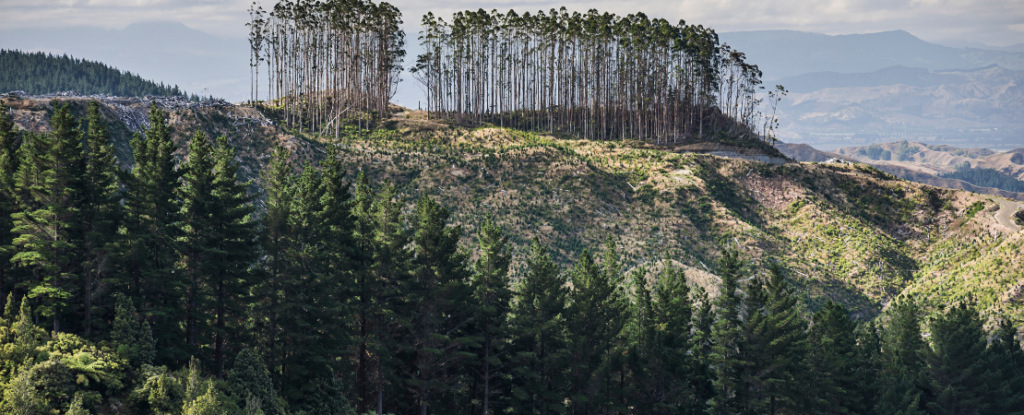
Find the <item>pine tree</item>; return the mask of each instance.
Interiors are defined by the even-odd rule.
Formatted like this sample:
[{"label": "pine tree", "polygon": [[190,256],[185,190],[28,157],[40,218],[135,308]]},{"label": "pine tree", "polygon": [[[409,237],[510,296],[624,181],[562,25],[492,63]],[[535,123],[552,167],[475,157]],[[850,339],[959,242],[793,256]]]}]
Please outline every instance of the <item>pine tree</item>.
[{"label": "pine tree", "polygon": [[856,331],[856,324],[850,319],[848,310],[840,304],[829,301],[811,317],[813,322],[808,335],[809,352],[808,361],[813,378],[809,391],[812,397],[808,398],[817,409],[817,413],[830,414],[864,413],[862,404],[861,383],[871,381],[858,377],[858,370],[862,365],[858,355]]},{"label": "pine tree", "polygon": [[[16,131],[14,122],[6,112],[0,111],[0,293],[0,297],[7,296],[10,292],[8,287],[15,284],[15,271],[10,260],[14,252],[12,245],[14,235],[11,231],[13,224],[10,216],[17,211],[18,205],[15,176],[18,169],[20,158],[19,150],[22,141],[20,132]],[[0,110],[4,107],[0,106]]]},{"label": "pine tree", "polygon": [[630,380],[630,386],[621,385],[622,403],[640,413],[655,413],[655,405],[661,396],[658,386],[666,386],[667,379],[661,371],[666,366],[659,366],[661,356],[656,345],[656,336],[657,324],[652,296],[647,286],[647,270],[641,265],[631,273],[629,279],[634,292],[629,310],[629,321],[624,328],[625,353],[614,353],[613,356],[626,355],[626,362],[608,362],[611,367],[623,367],[620,379],[624,381],[627,374]]},{"label": "pine tree", "polygon": [[[589,252],[584,250],[569,277],[573,287],[570,294],[571,304],[568,311],[570,344],[571,374],[570,398],[573,412],[580,413],[593,412],[607,403],[607,379],[601,379],[599,372],[623,327],[625,314],[624,296],[619,285],[619,266],[617,253],[609,241],[602,268],[595,264]],[[610,375],[604,372],[606,378]]]},{"label": "pine tree", "polygon": [[212,212],[212,225],[216,227],[214,231],[217,239],[213,243],[213,247],[220,256],[213,260],[214,269],[210,279],[213,296],[215,320],[213,326],[215,362],[218,378],[222,378],[226,359],[226,338],[235,334],[236,326],[228,327],[229,321],[238,321],[241,316],[243,305],[240,300],[249,285],[249,269],[257,257],[257,229],[251,216],[254,212],[251,196],[247,193],[248,183],[239,182],[238,172],[239,166],[233,149],[228,145],[226,137],[220,136],[213,154],[213,181],[211,191],[215,206]]},{"label": "pine tree", "polygon": [[721,415],[741,413],[745,408],[747,398],[743,385],[746,367],[752,364],[746,360],[745,347],[740,316],[743,300],[738,291],[738,281],[741,270],[737,252],[726,250],[719,260],[717,272],[721,279],[720,292],[714,303],[716,317],[711,329],[710,341],[711,349],[709,360],[713,373],[713,382],[714,396],[708,403],[710,413]]},{"label": "pine tree", "polygon": [[1024,390],[1024,351],[1021,347],[1021,343],[1017,338],[1017,329],[1007,320],[1001,320],[995,334],[996,339],[991,345],[991,359],[989,359],[990,368],[994,368],[998,372],[999,378],[999,385],[994,388],[997,397],[993,401],[992,411],[1008,414],[1019,414],[1024,413],[1024,396],[1019,391]]},{"label": "pine tree", "polygon": [[887,312],[889,322],[882,335],[880,362],[879,388],[880,394],[876,403],[876,412],[902,415],[923,414],[926,403],[918,386],[921,382],[921,372],[924,365],[922,355],[927,347],[922,339],[918,307],[912,298],[901,297],[894,301]]},{"label": "pine tree", "polygon": [[743,340],[743,360],[751,363],[747,368],[743,387],[749,394],[745,410],[773,414],[779,411],[797,411],[808,406],[803,398],[805,391],[798,386],[804,383],[807,375],[805,362],[806,352],[806,324],[797,305],[797,297],[791,293],[778,262],[769,266],[770,277],[765,286],[758,281],[748,287]]},{"label": "pine tree", "polygon": [[693,335],[689,354],[694,360],[693,372],[689,378],[689,383],[693,388],[694,396],[692,413],[701,413],[705,411],[710,400],[714,397],[715,391],[712,381],[714,377],[711,368],[712,343],[713,325],[715,318],[714,305],[705,289],[698,285],[693,289],[692,300],[694,307],[694,313],[691,323]]},{"label": "pine tree", "polygon": [[[373,361],[363,362],[370,367],[366,371],[371,373],[378,415],[384,414],[384,385],[393,379],[393,368],[398,365],[393,356],[402,351],[394,339],[394,332],[410,328],[416,302],[411,280],[412,252],[406,248],[412,239],[411,230],[405,227],[402,215],[403,200],[399,199],[396,189],[389,181],[378,191],[372,194],[363,174],[357,180],[356,197],[357,229],[362,232],[371,231],[370,248],[371,259],[365,278],[360,285],[359,291],[367,300],[361,303],[360,313],[366,313],[367,323],[364,327],[368,344],[365,349]],[[363,217],[362,208],[369,198],[373,200],[368,215]],[[366,246],[366,238],[362,236],[360,246]]]},{"label": "pine tree", "polygon": [[879,406],[882,386],[882,345],[881,332],[876,319],[864,324],[859,325],[856,333],[857,337],[856,359],[859,364],[854,369],[853,375],[859,382],[858,394],[861,400],[860,413],[869,413]]},{"label": "pine tree", "polygon": [[330,160],[325,160],[320,170],[309,164],[291,184],[291,206],[287,224],[290,234],[283,239],[286,277],[282,279],[274,300],[278,305],[275,327],[279,335],[275,341],[279,349],[269,353],[281,357],[276,363],[283,396],[290,401],[305,404],[306,394],[302,391],[303,383],[310,379],[332,379],[343,367],[337,358],[349,352],[350,339],[348,335],[349,313],[345,300],[352,294],[352,226],[347,193],[348,185],[344,180],[344,172]]},{"label": "pine tree", "polygon": [[83,228],[83,245],[82,279],[84,304],[84,333],[87,337],[91,334],[94,304],[98,285],[105,279],[109,277],[114,269],[117,253],[117,232],[122,214],[119,197],[117,176],[118,170],[113,149],[108,142],[109,136],[99,110],[99,104],[95,101],[91,101],[88,106],[87,115],[88,131],[86,145],[85,170],[83,179],[83,196],[81,206],[81,220]]},{"label": "pine tree", "polygon": [[691,333],[695,312],[690,296],[690,290],[683,270],[673,267],[670,259],[666,256],[661,275],[654,287],[653,298],[652,316],[655,326],[653,345],[655,358],[652,369],[660,374],[661,381],[654,386],[655,409],[664,413],[695,413],[702,412],[704,402],[699,399],[700,380],[697,369],[698,363],[692,353],[694,345]]},{"label": "pine tree", "polygon": [[150,108],[149,119],[150,126],[145,135],[135,134],[130,144],[133,150],[134,166],[130,174],[121,174],[121,181],[124,185],[125,230],[123,238],[123,267],[122,278],[119,284],[123,291],[138,304],[143,315],[152,322],[158,351],[157,362],[181,362],[189,359],[189,354],[180,347],[182,334],[179,324],[185,319],[181,302],[188,285],[180,272],[175,272],[177,227],[180,209],[176,194],[181,174],[176,168],[177,161],[174,155],[177,147],[172,140],[166,114],[154,104]]},{"label": "pine tree", "polygon": [[474,266],[475,272],[472,283],[475,300],[479,307],[475,319],[480,331],[479,335],[482,339],[482,350],[479,358],[482,362],[481,376],[483,387],[483,415],[492,414],[491,398],[493,382],[503,368],[503,361],[498,355],[500,345],[506,342],[507,330],[507,320],[511,296],[510,283],[508,276],[511,254],[505,249],[509,238],[503,234],[501,228],[488,213],[479,229],[479,257]]},{"label": "pine tree", "polygon": [[961,303],[954,306],[932,321],[929,327],[931,334],[931,347],[925,349],[924,358],[925,366],[923,370],[926,381],[925,388],[931,398],[927,403],[928,412],[934,414],[970,414],[993,413],[993,405],[998,404],[999,395],[995,389],[999,386],[999,374],[992,361],[993,356],[987,348],[987,334],[983,328],[984,323],[978,313],[972,305]]},{"label": "pine tree", "polygon": [[535,237],[532,241],[526,261],[526,272],[516,286],[512,306],[510,327],[514,334],[512,342],[515,352],[510,371],[514,380],[514,386],[510,392],[513,408],[519,413],[542,414],[555,414],[564,412],[562,398],[566,383],[565,370],[568,366],[565,332],[567,328],[565,322],[568,297],[567,281],[551,258],[546,247]]},{"label": "pine tree", "polygon": [[364,253],[359,258],[361,262],[357,267],[354,312],[357,316],[357,330],[359,338],[356,352],[356,405],[358,413],[366,413],[372,399],[370,393],[371,360],[369,347],[375,336],[373,328],[380,305],[381,281],[372,270],[375,253],[374,246],[375,231],[373,209],[376,196],[365,174],[361,170],[356,179],[352,209],[354,224],[353,234],[357,251]]},{"label": "pine tree", "polygon": [[34,274],[28,294],[33,298],[41,298],[40,314],[53,318],[53,331],[59,332],[62,314],[67,312],[76,287],[75,281],[81,253],[80,199],[82,195],[81,182],[86,165],[82,149],[83,132],[76,127],[77,121],[71,114],[67,104],[57,107],[50,121],[51,131],[45,135],[32,135],[29,145],[22,153],[24,157],[18,172],[17,187],[27,196],[22,201],[21,211],[13,214],[15,238],[12,243],[19,251],[10,259],[18,265],[32,269]]},{"label": "pine tree", "polygon": [[295,272],[295,264],[292,260],[297,235],[293,226],[292,215],[295,208],[294,187],[294,167],[289,161],[290,153],[287,149],[280,147],[274,151],[268,168],[263,171],[262,183],[265,196],[265,206],[262,218],[262,230],[260,237],[262,278],[253,288],[253,298],[251,302],[253,320],[260,349],[273,373],[278,373],[278,361],[283,354],[280,349],[282,345],[281,320],[286,309],[286,302],[281,298],[286,282]]},{"label": "pine tree", "polygon": [[203,132],[197,132],[192,138],[189,148],[188,161],[182,165],[182,184],[176,197],[181,201],[180,221],[178,223],[180,237],[178,245],[182,271],[188,280],[185,299],[185,343],[198,352],[201,342],[207,340],[199,338],[208,333],[209,311],[211,291],[217,289],[213,285],[213,278],[220,273],[220,268],[223,264],[222,251],[218,250],[222,236],[220,226],[216,219],[217,211],[222,208],[214,196],[216,190],[214,169],[215,159],[212,146]]},{"label": "pine tree", "polygon": [[229,389],[237,400],[247,400],[251,397],[259,400],[261,409],[265,415],[279,415],[284,413],[279,403],[271,378],[270,373],[256,352],[251,348],[247,348],[239,352],[235,360],[234,366],[228,373]]},{"label": "pine tree", "polygon": [[457,379],[450,369],[465,363],[467,356],[463,355],[468,334],[465,329],[467,322],[472,319],[473,298],[468,279],[468,255],[459,249],[458,244],[462,231],[460,226],[448,226],[450,211],[424,195],[417,201],[413,219],[414,236],[411,240],[414,244],[413,275],[408,282],[409,308],[408,318],[413,359],[413,369],[406,381],[422,415],[426,415],[429,407],[440,403],[436,398],[441,394],[451,390]]}]

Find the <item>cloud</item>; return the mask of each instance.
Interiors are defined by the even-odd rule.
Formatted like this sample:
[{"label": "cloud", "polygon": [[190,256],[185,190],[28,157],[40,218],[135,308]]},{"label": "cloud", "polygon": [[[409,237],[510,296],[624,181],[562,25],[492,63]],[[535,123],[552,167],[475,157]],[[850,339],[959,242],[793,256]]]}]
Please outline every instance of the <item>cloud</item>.
[{"label": "cloud", "polygon": [[[1024,1],[1014,0],[649,0],[628,2],[604,0],[589,1],[571,0],[560,2],[543,1],[461,0],[425,2],[421,0],[393,0],[394,4],[403,12],[407,32],[416,34],[421,16],[429,11],[446,18],[456,11],[468,9],[536,11],[565,6],[569,9],[581,12],[591,8],[623,14],[641,11],[653,17],[662,17],[672,21],[683,19],[690,23],[713,27],[719,31],[782,29],[820,32],[830,34],[863,33],[887,30],[903,29],[927,40],[953,40],[1005,45],[1024,42]],[[0,0],[0,21],[6,28],[82,25],[119,29],[133,22],[160,20],[181,22],[190,27],[220,36],[244,37],[246,33],[247,9],[252,0]],[[274,2],[263,1],[264,8],[269,8]]]}]

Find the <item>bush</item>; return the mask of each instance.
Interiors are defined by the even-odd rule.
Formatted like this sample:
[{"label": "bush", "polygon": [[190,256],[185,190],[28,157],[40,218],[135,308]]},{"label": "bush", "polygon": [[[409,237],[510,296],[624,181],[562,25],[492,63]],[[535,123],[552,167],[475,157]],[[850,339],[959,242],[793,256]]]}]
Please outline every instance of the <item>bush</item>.
[{"label": "bush", "polygon": [[975,214],[979,212],[984,209],[985,205],[982,201],[977,201],[968,207],[965,212],[965,217],[968,221],[975,216]]}]

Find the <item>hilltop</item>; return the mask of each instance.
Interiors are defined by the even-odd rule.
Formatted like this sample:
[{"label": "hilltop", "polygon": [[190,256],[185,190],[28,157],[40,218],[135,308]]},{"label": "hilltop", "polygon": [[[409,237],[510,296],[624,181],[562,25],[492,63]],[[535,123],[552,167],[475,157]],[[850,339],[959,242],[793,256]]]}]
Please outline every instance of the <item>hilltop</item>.
[{"label": "hilltop", "polygon": [[67,55],[59,56],[41,52],[29,53],[16,50],[0,50],[0,91],[4,92],[22,90],[29,94],[46,94],[64,91],[76,91],[85,95],[98,94],[125,96],[159,95],[164,96],[186,96],[178,87],[150,81],[128,71],[122,71],[99,62],[77,59]]},{"label": "hilltop", "polygon": [[[174,138],[182,155],[191,133],[201,130],[213,135],[225,135],[237,153],[243,179],[258,179],[276,145],[289,148],[298,163],[319,162],[326,146],[337,145],[343,165],[352,174],[362,170],[376,185],[390,179],[410,205],[420,195],[428,195],[453,210],[453,220],[463,225],[466,234],[475,235],[484,211],[491,212],[510,235],[514,249],[513,272],[522,269],[527,244],[534,235],[551,246],[556,261],[566,266],[585,249],[599,247],[608,237],[621,247],[627,266],[660,267],[666,254],[686,270],[687,279],[714,292],[718,283],[711,264],[725,247],[740,248],[743,259],[757,263],[782,260],[792,281],[808,296],[807,307],[816,309],[829,299],[845,304],[859,316],[872,317],[902,292],[916,294],[928,310],[973,295],[986,316],[1024,317],[1024,280],[1020,265],[1024,234],[1010,217],[1021,204],[992,197],[905,181],[862,163],[796,163],[766,152],[724,144],[705,143],[675,148],[638,143],[566,139],[499,128],[468,129],[425,119],[422,112],[401,110],[371,133],[351,131],[341,139],[312,136],[283,130],[254,109],[225,103],[202,105],[161,102],[167,107]],[[58,102],[72,102],[74,112],[83,112],[87,98],[30,98],[6,100],[19,127],[45,132],[49,114]],[[129,135],[145,127],[131,116],[149,106],[145,98],[124,104],[103,104],[122,163],[128,165],[124,152]]]}]

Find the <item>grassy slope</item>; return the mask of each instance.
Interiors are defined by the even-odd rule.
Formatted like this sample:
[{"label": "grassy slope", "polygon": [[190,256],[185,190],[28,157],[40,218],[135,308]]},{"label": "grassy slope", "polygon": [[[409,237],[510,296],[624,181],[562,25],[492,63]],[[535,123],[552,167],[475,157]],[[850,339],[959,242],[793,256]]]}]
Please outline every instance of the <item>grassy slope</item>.
[{"label": "grassy slope", "polygon": [[[273,146],[281,143],[293,150],[299,163],[321,158],[323,145],[337,144],[349,172],[364,171],[375,181],[393,180],[410,205],[420,195],[432,196],[453,209],[455,221],[471,236],[487,211],[495,215],[509,232],[516,252],[514,268],[522,268],[526,245],[535,236],[550,244],[557,260],[567,266],[584,248],[598,249],[609,236],[619,245],[629,266],[659,267],[666,255],[685,267],[690,280],[714,290],[715,276],[705,271],[724,247],[739,248],[752,263],[782,260],[795,284],[808,294],[808,308],[815,309],[829,299],[843,303],[865,318],[877,314],[891,298],[904,292],[917,295],[931,308],[973,296],[988,313],[998,311],[1019,320],[1024,316],[1024,277],[1021,254],[1024,232],[1013,233],[997,224],[988,208],[966,218],[967,207],[977,202],[995,207],[985,196],[959,191],[943,190],[905,181],[864,165],[796,163],[776,165],[697,154],[677,154],[639,143],[568,140],[496,128],[465,130],[414,119],[395,122],[369,136],[336,141],[288,134],[271,127],[256,127],[236,120],[247,109],[235,107],[173,113],[171,122],[184,150],[188,136],[197,129],[216,135],[225,134],[238,151],[247,178],[255,178]],[[466,237],[467,248],[476,242]]]}]

